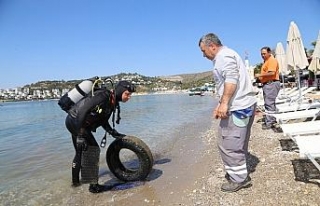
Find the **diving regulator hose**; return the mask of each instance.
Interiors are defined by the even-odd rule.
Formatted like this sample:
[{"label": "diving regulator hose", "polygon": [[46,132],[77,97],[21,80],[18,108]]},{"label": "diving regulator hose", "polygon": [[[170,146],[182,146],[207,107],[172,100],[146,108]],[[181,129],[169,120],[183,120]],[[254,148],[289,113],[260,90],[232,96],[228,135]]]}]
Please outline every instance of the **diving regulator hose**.
[{"label": "diving regulator hose", "polygon": [[94,83],[93,83],[91,91],[92,91],[92,96],[94,96],[94,89],[96,84],[100,83],[104,84],[108,82],[110,82],[113,89],[114,87],[114,85],[112,79],[110,78],[104,79],[106,80],[101,79],[101,77],[96,77]]},{"label": "diving regulator hose", "polygon": [[[106,78],[108,79],[103,80],[99,77],[96,77],[96,78],[92,86],[91,92],[92,90],[92,96],[94,96],[94,91],[95,85],[99,83],[104,84],[108,82],[110,82],[113,89],[114,87],[114,86],[113,82],[111,78]],[[106,145],[106,139],[107,131],[106,131],[101,141],[100,146],[100,147],[104,148]]]}]

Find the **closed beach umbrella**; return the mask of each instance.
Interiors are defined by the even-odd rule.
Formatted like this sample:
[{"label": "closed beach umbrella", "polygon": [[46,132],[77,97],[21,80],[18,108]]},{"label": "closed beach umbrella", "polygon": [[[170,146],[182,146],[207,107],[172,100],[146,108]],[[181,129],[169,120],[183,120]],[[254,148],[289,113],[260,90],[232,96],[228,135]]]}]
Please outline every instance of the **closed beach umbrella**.
[{"label": "closed beach umbrella", "polygon": [[296,72],[297,77],[298,81],[298,87],[300,91],[299,94],[301,98],[301,95],[300,84],[299,69],[303,69],[307,67],[308,66],[308,62],[303,43],[301,35],[299,30],[296,24],[292,21],[290,24],[287,39],[287,49],[286,51],[287,63],[289,67],[293,68]]},{"label": "closed beach umbrella", "polygon": [[286,54],[283,46],[281,42],[278,42],[276,46],[275,52],[275,56],[278,62],[279,66],[279,71],[284,74],[287,75],[289,73],[287,68],[288,68],[287,62],[286,59]]},{"label": "closed beach umbrella", "polygon": [[282,78],[283,86],[284,84],[284,75],[286,75],[288,74],[288,70],[287,68],[288,66],[286,60],[286,55],[285,51],[281,42],[278,42],[276,46],[275,53],[275,58],[277,59],[279,67],[279,70],[281,74]]},{"label": "closed beach umbrella", "polygon": [[316,76],[318,70],[320,70],[320,30],[318,36],[316,43],[314,51],[312,55],[312,59],[310,64],[308,68],[309,70],[314,72]]}]

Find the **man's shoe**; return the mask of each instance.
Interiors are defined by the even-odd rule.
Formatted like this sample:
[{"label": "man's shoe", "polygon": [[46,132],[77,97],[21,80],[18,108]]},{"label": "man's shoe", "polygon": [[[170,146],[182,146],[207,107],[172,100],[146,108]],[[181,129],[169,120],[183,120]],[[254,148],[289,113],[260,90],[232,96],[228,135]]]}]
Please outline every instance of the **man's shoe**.
[{"label": "man's shoe", "polygon": [[72,183],[72,187],[77,187],[81,186],[81,184],[79,180],[73,180]]},{"label": "man's shoe", "polygon": [[223,183],[221,187],[221,190],[224,192],[235,192],[243,188],[246,188],[251,186],[252,185],[251,182],[251,178],[248,176],[243,182],[239,183],[234,182],[230,181],[226,182],[228,183]]},{"label": "man's shoe", "polygon": [[95,184],[90,184],[89,188],[89,192],[94,193],[100,193],[106,191],[107,191],[107,187],[103,185]]},{"label": "man's shoe", "polygon": [[225,178],[227,181],[231,181],[230,175],[227,173],[225,174]]},{"label": "man's shoe", "polygon": [[262,130],[267,130],[272,128],[272,126],[268,126],[265,124],[262,125]]},{"label": "man's shoe", "polygon": [[283,131],[280,125],[276,123],[275,122],[272,126],[273,131],[277,133],[279,133],[283,132]]},{"label": "man's shoe", "polygon": [[255,122],[260,123],[264,123],[265,122],[265,118],[260,118],[262,119],[259,119]]}]

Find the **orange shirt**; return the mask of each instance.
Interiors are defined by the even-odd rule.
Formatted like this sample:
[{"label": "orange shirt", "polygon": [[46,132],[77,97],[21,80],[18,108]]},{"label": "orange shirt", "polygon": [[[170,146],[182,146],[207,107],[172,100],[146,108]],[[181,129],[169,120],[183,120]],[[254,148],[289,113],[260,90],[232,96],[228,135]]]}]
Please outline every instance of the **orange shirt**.
[{"label": "orange shirt", "polygon": [[262,75],[266,74],[270,72],[275,72],[275,74],[270,76],[264,76],[259,78],[261,82],[261,83],[265,83],[271,80],[279,80],[279,68],[277,60],[272,56],[270,56],[264,63],[261,68],[261,70],[260,74]]}]

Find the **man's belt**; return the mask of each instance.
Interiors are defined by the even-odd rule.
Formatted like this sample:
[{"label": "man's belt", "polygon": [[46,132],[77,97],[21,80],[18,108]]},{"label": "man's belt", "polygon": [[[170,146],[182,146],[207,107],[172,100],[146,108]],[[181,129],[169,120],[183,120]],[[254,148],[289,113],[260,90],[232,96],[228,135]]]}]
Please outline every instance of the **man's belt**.
[{"label": "man's belt", "polygon": [[274,82],[278,82],[280,80],[270,80],[264,83],[263,84],[263,85],[267,85],[273,83]]}]

